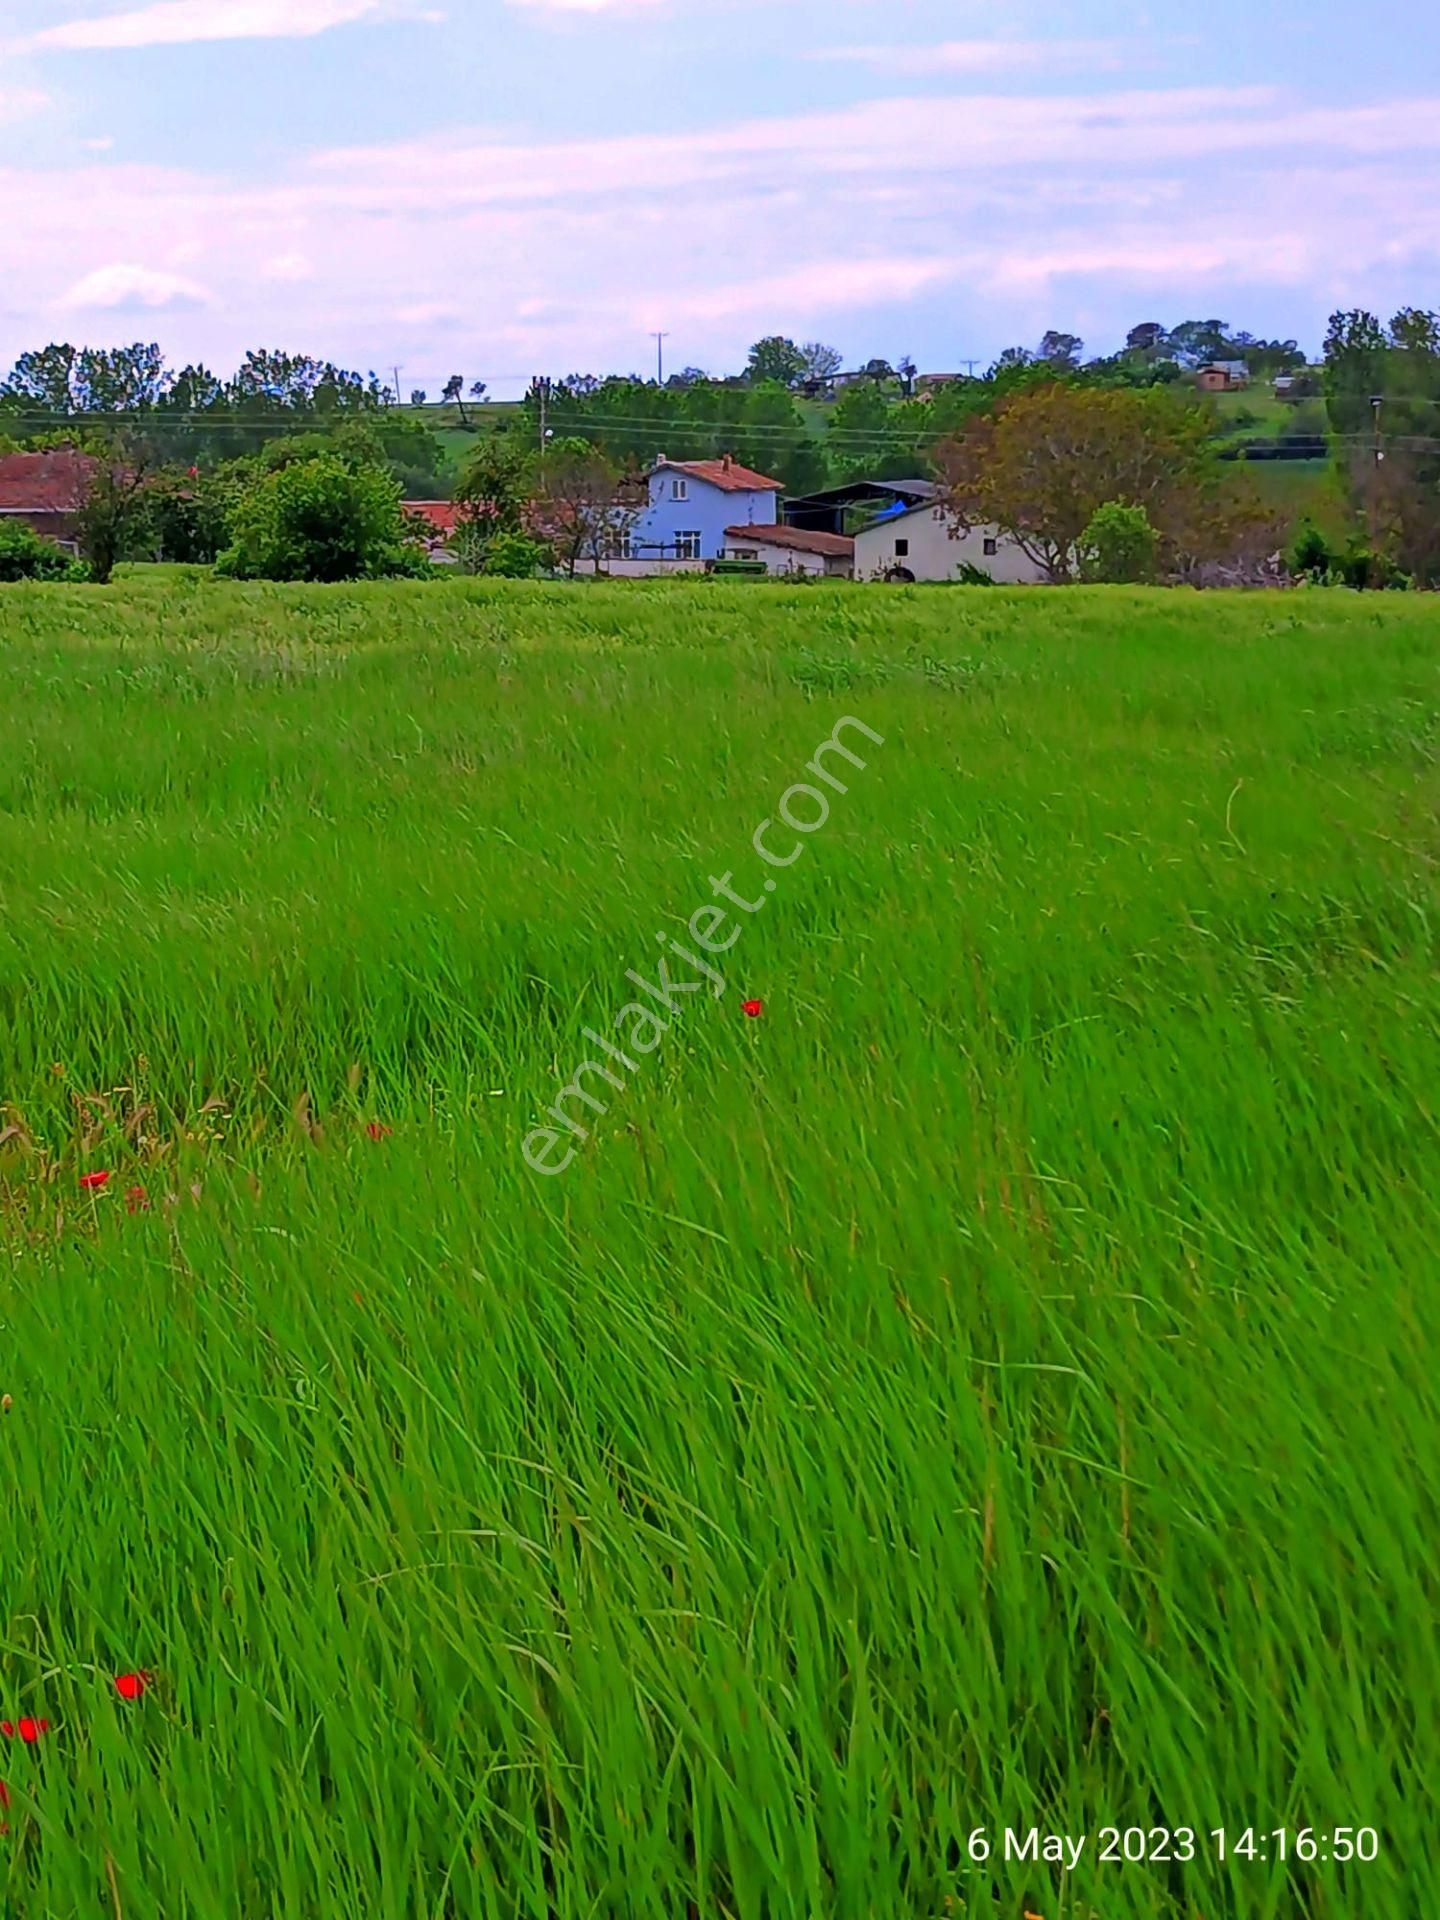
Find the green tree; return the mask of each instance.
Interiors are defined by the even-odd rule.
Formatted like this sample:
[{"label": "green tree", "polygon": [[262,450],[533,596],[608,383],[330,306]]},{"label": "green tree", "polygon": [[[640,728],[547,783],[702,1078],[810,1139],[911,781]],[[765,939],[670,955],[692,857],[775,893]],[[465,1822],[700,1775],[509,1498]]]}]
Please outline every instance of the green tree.
[{"label": "green tree", "polygon": [[498,535],[490,542],[479,571],[488,577],[513,578],[534,578],[550,558],[548,544],[522,533],[506,532]]},{"label": "green tree", "polygon": [[1111,500],[1095,510],[1079,541],[1079,576],[1090,583],[1133,584],[1153,580],[1157,570],[1159,536],[1144,507]]},{"label": "green tree", "polygon": [[1387,325],[1363,309],[1332,314],[1325,342],[1325,389],[1327,412],[1352,508],[1372,547],[1421,585],[1440,584],[1440,314],[1410,307],[1395,314]]},{"label": "green tree", "polygon": [[377,466],[354,466],[330,453],[288,464],[255,480],[243,493],[231,514],[232,544],[221,556],[216,569],[231,578],[327,582],[429,572],[423,555],[407,541],[398,485]]},{"label": "green tree", "polygon": [[1237,357],[1233,351],[1228,323],[1218,318],[1183,322],[1171,330],[1168,339],[1168,350],[1186,366],[1195,368],[1216,360]]},{"label": "green tree", "polygon": [[1145,322],[1130,328],[1126,338],[1126,348],[1128,352],[1151,356],[1163,354],[1169,350],[1169,337],[1166,328],[1159,322]]},{"label": "green tree", "polygon": [[1045,333],[1040,343],[1037,357],[1051,366],[1071,370],[1078,368],[1085,341],[1074,334],[1050,330]]},{"label": "green tree", "polygon": [[143,554],[148,510],[147,489],[154,476],[147,446],[127,432],[113,432],[104,436],[88,435],[79,448],[89,457],[75,518],[76,541],[96,585],[108,585],[118,562]]},{"label": "green tree", "polygon": [[805,353],[791,338],[776,335],[763,338],[751,347],[748,357],[748,372],[752,382],[776,382],[785,387],[794,386],[803,378],[807,370]]}]

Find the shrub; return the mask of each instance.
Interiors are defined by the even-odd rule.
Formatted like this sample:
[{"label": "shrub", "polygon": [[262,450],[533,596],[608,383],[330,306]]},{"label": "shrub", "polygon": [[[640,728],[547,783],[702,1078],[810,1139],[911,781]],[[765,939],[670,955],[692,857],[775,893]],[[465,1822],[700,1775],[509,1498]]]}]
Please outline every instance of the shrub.
[{"label": "shrub", "polygon": [[1308,520],[1299,526],[1286,558],[1288,569],[1293,576],[1321,580],[1331,568],[1331,555],[1325,535]]},{"label": "shrub", "polygon": [[57,544],[33,531],[29,526],[20,521],[0,520],[0,582],[11,583],[23,580],[69,583],[84,581],[89,578],[89,569]]},{"label": "shrub", "polygon": [[1374,549],[1352,543],[1344,549],[1332,548],[1321,531],[1306,521],[1298,530],[1287,557],[1287,565],[1292,576],[1316,584],[1347,587],[1357,591],[1404,590],[1412,586],[1412,579],[1400,570],[1388,556]]},{"label": "shrub", "polygon": [[293,463],[254,480],[242,493],[231,511],[231,545],[217,560],[217,572],[227,578],[325,582],[398,576],[425,577],[431,572],[425,555],[407,541],[399,485],[377,466],[349,464],[332,453]]},{"label": "shrub", "polygon": [[167,474],[145,489],[145,535],[156,556],[170,563],[212,564],[226,544],[225,497],[220,485],[200,481],[198,477]]},{"label": "shrub", "polygon": [[1111,501],[1096,509],[1078,543],[1081,578],[1092,583],[1135,584],[1155,578],[1159,536],[1144,508]]},{"label": "shrub", "polygon": [[480,571],[486,576],[510,578],[532,578],[548,560],[548,551],[542,543],[523,534],[514,532],[503,532],[494,536],[489,543]]}]

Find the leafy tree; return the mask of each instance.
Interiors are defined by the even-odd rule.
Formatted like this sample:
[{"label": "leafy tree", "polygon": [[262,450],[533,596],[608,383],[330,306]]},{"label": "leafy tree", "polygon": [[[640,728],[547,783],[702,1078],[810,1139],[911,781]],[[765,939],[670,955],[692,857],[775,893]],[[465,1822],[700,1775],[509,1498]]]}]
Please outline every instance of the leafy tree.
[{"label": "leafy tree", "polygon": [[1078,367],[1085,342],[1074,334],[1050,330],[1045,333],[1040,343],[1037,357],[1055,367],[1073,369]]},{"label": "leafy tree", "polygon": [[429,572],[423,555],[407,542],[398,486],[382,468],[351,465],[332,453],[283,465],[249,485],[231,514],[232,545],[221,556],[216,569],[228,578],[328,582]]},{"label": "leafy tree", "polygon": [[471,383],[470,392],[471,398],[477,402],[482,401],[487,391],[487,383],[482,380],[478,379]]},{"label": "leafy tree", "polygon": [[1341,463],[1351,503],[1373,547],[1422,585],[1440,584],[1440,315],[1411,307],[1396,314],[1386,326],[1364,309],[1332,314],[1325,342],[1325,391],[1330,427],[1341,450]]},{"label": "leafy tree", "polygon": [[189,473],[166,472],[157,476],[145,490],[142,540],[149,549],[163,561],[211,565],[226,545],[229,490],[222,478],[204,482],[196,471]]},{"label": "leafy tree", "polygon": [[777,382],[761,382],[744,395],[739,427],[730,448],[743,464],[782,479],[792,492],[805,492],[824,482],[824,462],[791,393]]},{"label": "leafy tree", "polygon": [[843,363],[841,353],[834,347],[819,341],[810,341],[802,345],[800,349],[803,364],[802,375],[806,382],[822,386],[841,369]]},{"label": "leafy tree", "polygon": [[1233,352],[1228,323],[1218,319],[1183,322],[1171,330],[1168,341],[1169,350],[1184,366],[1196,368],[1216,360],[1241,357]]},{"label": "leafy tree", "polygon": [[748,374],[752,381],[773,381],[787,387],[797,384],[807,371],[804,352],[790,338],[776,335],[763,338],[751,347],[748,358]]},{"label": "leafy tree", "polygon": [[89,457],[75,518],[76,540],[95,585],[108,585],[119,562],[143,551],[148,512],[147,489],[154,475],[147,449],[130,434],[87,437],[80,449]]},{"label": "leafy tree", "polygon": [[1139,583],[1154,579],[1157,567],[1159,537],[1144,507],[1112,501],[1100,506],[1091,517],[1079,542],[1080,575],[1085,581],[1116,584]]},{"label": "leafy tree", "polygon": [[0,519],[0,584],[29,580],[57,583],[84,581],[89,578],[89,569],[54,542],[43,537],[19,520]]},{"label": "leafy tree", "polygon": [[578,437],[552,442],[537,465],[534,496],[526,513],[527,531],[544,538],[569,576],[573,577],[580,558],[590,558],[599,570],[618,538],[632,525],[640,510],[638,501],[628,498],[622,488],[623,474],[601,449]]},{"label": "leafy tree", "polygon": [[544,542],[519,532],[506,532],[498,535],[490,542],[478,570],[488,577],[515,578],[533,578],[549,562],[549,550]]},{"label": "leafy tree", "polygon": [[1166,328],[1159,322],[1145,322],[1131,328],[1126,337],[1126,348],[1128,352],[1147,355],[1156,355],[1169,351],[1169,338]]},{"label": "leafy tree", "polygon": [[4,394],[18,402],[50,413],[67,416],[74,410],[74,384],[79,352],[72,344],[51,344],[39,351],[27,351],[20,356],[5,383]]},{"label": "leafy tree", "polygon": [[427,404],[428,396],[426,391],[418,388],[411,391],[410,404],[416,408],[422,408]]},{"label": "leafy tree", "polygon": [[453,545],[464,567],[473,572],[482,571],[491,545],[501,536],[525,534],[525,516],[534,493],[537,456],[516,433],[503,430],[481,435],[461,470],[453,496],[461,509],[461,523]]},{"label": "leafy tree", "polygon": [[1237,476],[1220,466],[1205,409],[1179,402],[1162,390],[1103,389],[1053,383],[1008,395],[992,412],[980,415],[938,455],[956,525],[994,524],[1005,530],[1054,583],[1075,578],[1086,531],[1098,509],[1111,502],[1144,509],[1160,537],[1162,557],[1179,566],[1227,549],[1250,505]]},{"label": "leafy tree", "polygon": [[1029,349],[1019,346],[1013,346],[1003,350],[987,374],[987,379],[993,380],[1000,374],[1032,366],[1035,357]]},{"label": "leafy tree", "polygon": [[927,416],[922,405],[912,402],[907,409],[895,405],[878,385],[855,381],[845,387],[830,413],[826,442],[834,479],[839,483],[876,477],[903,478],[916,471],[916,430]]}]

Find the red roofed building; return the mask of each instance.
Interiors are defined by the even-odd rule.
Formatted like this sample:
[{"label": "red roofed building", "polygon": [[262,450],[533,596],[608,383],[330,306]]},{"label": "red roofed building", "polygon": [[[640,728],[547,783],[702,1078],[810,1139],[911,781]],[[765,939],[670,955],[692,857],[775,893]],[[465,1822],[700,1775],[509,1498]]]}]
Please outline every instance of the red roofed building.
[{"label": "red roofed building", "polygon": [[0,454],[0,519],[16,519],[72,551],[76,545],[75,522],[95,462],[70,449],[60,449],[36,453]]},{"label": "red roofed building", "polygon": [[779,491],[782,483],[741,465],[728,454],[718,458],[685,462],[670,461],[662,457],[651,472],[666,471],[689,475],[727,492]]},{"label": "red roofed building", "polygon": [[431,560],[447,564],[456,558],[450,547],[454,536],[467,517],[467,509],[459,503],[450,501],[425,501],[407,500],[402,503],[403,513],[426,525],[425,544]]},{"label": "red roofed building", "polygon": [[855,542],[848,536],[779,524],[770,526],[736,525],[726,528],[726,559],[763,561],[770,573],[814,575],[845,578],[853,575]]},{"label": "red roofed building", "polygon": [[679,462],[660,456],[647,474],[648,502],[625,534],[619,557],[648,571],[662,571],[670,567],[689,567],[724,556],[728,528],[734,525],[774,526],[778,518],[777,503],[781,482],[746,467],[727,455],[717,458]]}]

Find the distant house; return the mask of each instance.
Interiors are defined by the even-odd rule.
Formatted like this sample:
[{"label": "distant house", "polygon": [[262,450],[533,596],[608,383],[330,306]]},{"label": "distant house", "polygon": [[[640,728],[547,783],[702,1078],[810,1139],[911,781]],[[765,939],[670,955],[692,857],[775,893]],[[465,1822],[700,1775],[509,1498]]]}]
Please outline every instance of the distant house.
[{"label": "distant house", "polygon": [[850,577],[854,567],[854,541],[846,536],[778,524],[770,525],[737,525],[726,528],[725,559],[763,562],[771,574],[800,574],[830,577]]},{"label": "distant house", "polygon": [[426,524],[425,544],[429,559],[438,564],[455,564],[458,558],[452,549],[451,543],[461,524],[464,509],[457,502],[407,500],[402,503],[403,512]]},{"label": "distant house", "polygon": [[617,558],[662,569],[668,564],[693,564],[723,557],[732,528],[775,526],[780,482],[740,465],[728,454],[720,458],[683,462],[660,457],[647,476],[648,500],[621,539]]},{"label": "distant house", "polygon": [[952,533],[950,515],[944,505],[935,500],[888,514],[854,535],[854,572],[856,579],[926,582],[955,581],[970,567],[1003,584],[1039,584],[1047,578],[1043,570],[1016,543],[997,528],[979,526],[959,535]]},{"label": "distant house", "polygon": [[1235,391],[1249,386],[1250,378],[1249,368],[1244,361],[1231,360],[1213,362],[1201,368],[1196,377],[1196,384],[1202,390],[1212,392]]},{"label": "distant house", "polygon": [[0,454],[0,518],[18,520],[72,552],[76,551],[76,521],[95,462],[70,449],[60,449],[37,453]]}]

